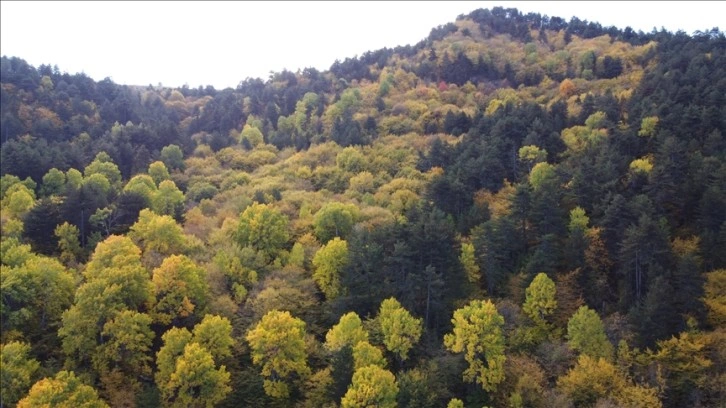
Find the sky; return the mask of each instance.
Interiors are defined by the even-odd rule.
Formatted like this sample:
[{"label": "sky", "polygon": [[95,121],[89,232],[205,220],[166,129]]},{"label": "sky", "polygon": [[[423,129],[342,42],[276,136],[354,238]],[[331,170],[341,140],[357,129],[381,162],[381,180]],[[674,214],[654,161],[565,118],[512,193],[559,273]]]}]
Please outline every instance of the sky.
[{"label": "sky", "polygon": [[433,27],[455,21],[456,17],[479,8],[514,7],[525,13],[532,12],[569,19],[573,16],[607,26],[626,27],[649,32],[654,28],[689,33],[718,27],[723,31],[726,2],[579,2],[513,1],[337,2],[167,2],[35,2],[2,0],[0,4],[0,54],[22,58],[35,67],[41,64],[57,65],[62,72],[74,73],[83,72],[95,80],[110,78],[116,83],[129,85],[200,86],[211,85],[218,89],[233,87],[249,76],[267,79],[272,71],[296,70],[311,67],[326,71],[336,59],[341,60],[385,47],[414,44],[428,36]]}]

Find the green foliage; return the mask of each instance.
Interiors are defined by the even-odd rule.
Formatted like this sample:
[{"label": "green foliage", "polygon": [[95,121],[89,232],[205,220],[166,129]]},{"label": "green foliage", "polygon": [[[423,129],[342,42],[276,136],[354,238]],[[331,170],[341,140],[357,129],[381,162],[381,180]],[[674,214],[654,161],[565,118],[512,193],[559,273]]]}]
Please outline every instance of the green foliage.
[{"label": "green foliage", "polygon": [[381,349],[371,344],[364,340],[357,343],[352,347],[352,353],[354,364],[354,370],[373,365],[383,368],[387,365]]},{"label": "green foliage", "polygon": [[583,231],[583,232],[587,230],[589,221],[589,217],[586,215],[585,210],[578,206],[570,211],[570,220],[568,226],[569,231],[572,232],[576,230]]},{"label": "green foliage", "polygon": [[152,278],[156,299],[152,311],[152,315],[155,321],[165,325],[184,319],[196,313],[201,316],[207,303],[208,289],[204,271],[187,257],[182,255],[173,255],[164,259],[160,266],[153,270]]},{"label": "green foliage", "polygon": [[5,406],[12,406],[20,400],[20,398],[26,395],[32,384],[36,373],[40,366],[39,362],[30,356],[30,347],[27,343],[13,342],[0,345],[0,405]]},{"label": "green foliage", "polygon": [[160,215],[168,215],[177,218],[181,212],[184,202],[184,194],[177,187],[175,183],[171,180],[161,180],[158,185],[158,189],[151,199],[151,207],[153,211]]},{"label": "green foliage", "polygon": [[358,217],[358,210],[354,205],[337,202],[332,202],[323,206],[314,216],[313,225],[316,236],[321,243],[326,243],[335,237],[339,237],[344,240],[350,232]]},{"label": "green foliage", "polygon": [[261,373],[264,379],[265,393],[274,398],[286,398],[290,395],[289,382],[295,377],[305,377],[310,374],[310,369],[306,363],[307,353],[305,345],[305,323],[301,320],[292,316],[288,311],[282,312],[274,310],[264,315],[260,321],[248,332],[245,338],[249,344],[253,363],[261,367]]},{"label": "green foliage", "polygon": [[152,178],[155,184],[159,187],[161,187],[160,182],[170,179],[170,175],[168,170],[165,164],[161,161],[155,161],[149,165],[148,171],[148,175]]},{"label": "green foliage", "polygon": [[358,408],[374,406],[384,408],[391,408],[396,406],[396,397],[398,393],[398,386],[392,373],[384,369],[374,365],[370,365],[359,369],[354,372],[352,383],[347,392],[341,401],[341,407],[346,408]]},{"label": "green foliage", "polygon": [[538,325],[546,325],[548,317],[551,316],[557,307],[555,283],[544,273],[538,273],[525,291],[525,301],[522,307],[523,312]]},{"label": "green foliage", "polygon": [[289,221],[285,216],[272,206],[265,204],[254,203],[242,212],[239,217],[239,224],[235,232],[233,233],[233,237],[238,245],[243,248],[249,246],[255,250],[263,252],[268,258],[274,258],[283,248],[287,243],[289,239],[288,226]]},{"label": "green foliage", "polygon": [[346,346],[355,347],[359,342],[368,341],[368,333],[363,326],[360,317],[354,312],[349,312],[341,317],[338,323],[329,330],[326,334],[326,338],[325,347],[329,350],[334,351],[338,351]]},{"label": "green foliage", "polygon": [[478,263],[476,257],[474,245],[471,243],[463,243],[461,247],[461,253],[459,257],[459,260],[466,273],[467,278],[469,282],[478,286],[481,280],[481,271]]},{"label": "green foliage", "polygon": [[644,117],[641,122],[640,130],[638,132],[638,136],[649,138],[655,136],[656,128],[659,122],[659,118],[656,116],[650,116],[648,117]]},{"label": "green foliage", "polygon": [[313,273],[313,278],[320,289],[325,295],[328,300],[332,300],[342,294],[341,279],[341,275],[348,262],[348,247],[347,242],[336,237],[330,241],[317,251],[313,259],[313,265],[315,269]]},{"label": "green foliage", "polygon": [[185,165],[183,159],[184,159],[182,150],[178,145],[170,144],[161,149],[160,156],[161,161],[165,164],[166,168],[172,170],[184,170]]},{"label": "green foliage", "polygon": [[473,300],[468,305],[455,311],[452,321],[453,327],[453,332],[445,335],[444,344],[447,349],[456,353],[465,352],[464,356],[469,366],[464,372],[464,380],[468,382],[475,382],[480,384],[484,390],[494,391],[499,383],[504,379],[505,347],[503,330],[504,320],[491,301]]},{"label": "green foliage", "polygon": [[603,324],[597,312],[582,305],[570,319],[567,326],[567,334],[568,342],[571,348],[591,357],[596,359],[599,358],[611,360],[613,356],[613,347],[605,335]]},{"label": "green foliage", "polygon": [[409,350],[418,342],[422,332],[422,319],[415,318],[405,309],[400,304],[395,298],[389,298],[382,302],[380,308],[379,313],[377,318],[383,335],[383,341],[386,347],[389,351],[398,355],[403,360],[407,359]]},{"label": "green foliage", "polygon": [[0,306],[3,341],[11,332],[22,333],[25,338],[34,342],[49,341],[54,345],[55,331],[59,325],[63,311],[72,304],[75,279],[57,260],[32,254],[26,246],[18,246],[7,249],[3,255],[3,262],[11,265],[0,265],[0,291],[2,291],[2,302]]},{"label": "green foliage", "polygon": [[163,405],[169,407],[211,407],[222,401],[231,390],[229,385],[230,375],[224,366],[216,369],[213,358],[209,351],[198,344],[193,342],[186,345],[182,354],[176,361],[176,365],[167,382],[160,386]]}]

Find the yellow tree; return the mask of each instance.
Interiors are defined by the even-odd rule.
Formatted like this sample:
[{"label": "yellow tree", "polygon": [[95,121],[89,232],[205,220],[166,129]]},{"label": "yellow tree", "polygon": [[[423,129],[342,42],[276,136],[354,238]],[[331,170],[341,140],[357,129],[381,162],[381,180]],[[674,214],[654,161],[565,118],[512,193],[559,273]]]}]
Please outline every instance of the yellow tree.
[{"label": "yellow tree", "polygon": [[187,257],[183,255],[173,255],[165,259],[160,266],[153,271],[152,281],[154,285],[156,301],[152,310],[152,315],[157,322],[167,325],[175,321],[190,317],[195,311],[198,316],[202,314],[207,301],[208,290],[204,270]]},{"label": "yellow tree", "polygon": [[413,317],[395,298],[390,298],[382,301],[379,311],[378,319],[383,337],[383,341],[387,349],[392,352],[397,354],[401,360],[406,360],[410,350],[418,341],[422,333],[422,319]]},{"label": "yellow tree", "polygon": [[354,347],[360,342],[368,340],[368,333],[363,327],[360,317],[354,312],[349,312],[341,317],[338,324],[334,326],[327,332],[325,346],[329,350],[334,351],[338,351],[346,346]]},{"label": "yellow tree", "polygon": [[261,373],[264,378],[264,389],[267,394],[276,398],[287,398],[290,392],[289,384],[294,377],[307,377],[310,373],[310,368],[306,365],[307,353],[305,345],[305,323],[301,320],[292,316],[289,312],[273,310],[264,315],[254,328],[247,333],[246,338],[250,346],[253,363],[261,367]]},{"label": "yellow tree", "polygon": [[108,408],[108,406],[104,401],[100,399],[95,389],[90,386],[85,384],[71,371],[61,371],[52,378],[44,378],[33,385],[26,397],[19,401],[17,407],[22,408],[52,407],[63,408]]},{"label": "yellow tree", "polygon": [[504,320],[491,301],[473,300],[468,305],[455,311],[452,321],[453,325],[453,332],[445,335],[444,340],[445,347],[451,351],[457,353],[464,352],[469,366],[464,372],[464,381],[480,383],[483,389],[492,392],[504,378],[504,364],[506,360],[504,352],[504,337],[502,329]]},{"label": "yellow tree", "polygon": [[398,387],[393,374],[389,371],[375,365],[369,365],[355,371],[351,384],[341,402],[341,408],[362,408],[367,407],[390,408],[396,407],[396,399],[398,392]]},{"label": "yellow tree", "polygon": [[340,295],[342,289],[340,281],[340,277],[344,269],[348,262],[348,246],[346,241],[336,237],[330,241],[317,251],[313,259],[313,265],[315,269],[313,273],[313,278],[318,286],[325,295],[328,300],[332,300]]}]

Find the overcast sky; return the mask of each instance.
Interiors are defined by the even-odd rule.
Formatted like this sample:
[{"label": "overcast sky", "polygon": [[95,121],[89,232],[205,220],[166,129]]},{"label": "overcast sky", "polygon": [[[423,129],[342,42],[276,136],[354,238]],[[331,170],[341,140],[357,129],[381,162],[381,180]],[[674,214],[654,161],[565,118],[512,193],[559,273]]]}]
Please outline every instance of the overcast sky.
[{"label": "overcast sky", "polygon": [[481,8],[491,8],[499,5],[569,19],[573,16],[607,26],[630,27],[648,32],[654,28],[691,33],[719,26],[723,31],[726,2],[507,2],[503,1],[391,2],[70,2],[18,2],[0,1],[0,54],[24,59],[36,67],[41,64],[58,65],[61,71],[72,73],[84,72],[95,80],[109,77],[118,84],[181,86],[213,85],[217,89],[234,86],[247,77],[268,78],[270,71],[296,70],[308,67],[328,69],[335,60],[358,55],[370,50],[416,43],[427,36],[433,27],[454,21],[457,16]]}]

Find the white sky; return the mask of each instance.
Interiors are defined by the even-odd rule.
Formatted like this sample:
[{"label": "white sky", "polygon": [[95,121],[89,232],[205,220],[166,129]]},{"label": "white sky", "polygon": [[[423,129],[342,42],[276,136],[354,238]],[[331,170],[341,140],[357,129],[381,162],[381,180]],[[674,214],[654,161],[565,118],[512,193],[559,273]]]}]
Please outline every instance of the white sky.
[{"label": "white sky", "polygon": [[649,32],[654,28],[691,33],[719,26],[723,31],[726,2],[524,2],[508,1],[372,2],[58,2],[11,2],[2,0],[0,4],[0,51],[2,55],[20,57],[36,67],[41,64],[58,65],[61,71],[72,73],[84,72],[95,80],[109,77],[118,84],[181,86],[213,85],[217,89],[234,86],[247,77],[267,78],[270,71],[296,70],[311,66],[324,71],[337,59],[343,59],[385,47],[413,44],[426,37],[433,27],[453,21],[459,14],[466,14],[478,8],[491,8],[498,5],[569,19],[573,16],[607,26],[626,27]]}]

